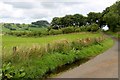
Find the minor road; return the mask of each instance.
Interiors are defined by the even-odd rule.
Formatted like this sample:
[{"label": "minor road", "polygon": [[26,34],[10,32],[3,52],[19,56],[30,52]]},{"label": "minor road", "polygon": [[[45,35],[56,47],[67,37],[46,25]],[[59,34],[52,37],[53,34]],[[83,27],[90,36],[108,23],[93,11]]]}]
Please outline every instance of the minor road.
[{"label": "minor road", "polygon": [[118,43],[120,42],[116,41],[113,47],[101,54],[92,59],[85,63],[73,69],[67,71],[60,74],[59,74],[55,77],[53,78],[118,78],[118,49],[119,51],[118,47]]}]

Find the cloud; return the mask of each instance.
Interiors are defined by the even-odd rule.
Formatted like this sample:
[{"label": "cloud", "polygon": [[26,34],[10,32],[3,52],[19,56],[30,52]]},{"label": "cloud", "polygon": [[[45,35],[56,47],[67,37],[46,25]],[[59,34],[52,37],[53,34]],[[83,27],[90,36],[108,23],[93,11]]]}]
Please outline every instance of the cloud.
[{"label": "cloud", "polygon": [[26,9],[31,9],[35,7],[34,5],[36,5],[31,3],[33,2],[5,2],[3,3],[11,5],[15,8],[19,8]]},{"label": "cloud", "polygon": [[106,7],[111,6],[114,2],[115,4],[116,0],[98,0],[100,1],[92,0],[93,1],[87,0],[82,1],[80,0],[63,0],[65,1],[57,0],[10,0],[8,3],[8,0],[1,0],[0,5],[1,5],[0,8],[0,22],[17,22],[24,23],[22,22],[28,23],[32,22],[36,20],[40,20],[45,19],[49,21],[49,22],[51,21],[53,17],[60,17],[64,16],[68,14],[75,14],[77,13],[82,14],[86,16],[89,12],[102,12]]},{"label": "cloud", "polygon": [[45,2],[41,2],[43,3],[40,3],[42,7],[43,6],[45,8],[51,8],[49,9],[55,8],[60,6],[56,4],[58,3]]}]

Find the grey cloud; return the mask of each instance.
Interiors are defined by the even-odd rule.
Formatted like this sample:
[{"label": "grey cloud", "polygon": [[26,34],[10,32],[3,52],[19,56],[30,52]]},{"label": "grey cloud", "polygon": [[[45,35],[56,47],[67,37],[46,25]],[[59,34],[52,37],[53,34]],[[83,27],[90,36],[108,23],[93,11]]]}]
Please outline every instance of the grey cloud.
[{"label": "grey cloud", "polygon": [[0,16],[0,18],[12,18],[12,17],[7,15],[4,15]]},{"label": "grey cloud", "polygon": [[58,3],[46,2],[42,2],[41,5],[45,8],[52,8],[50,9],[55,8],[60,6],[56,4],[58,4]]},{"label": "grey cloud", "polygon": [[55,8],[59,8],[60,5],[65,6],[71,6],[75,5],[86,4],[86,2],[42,2],[41,5],[46,8],[54,9]]},{"label": "grey cloud", "polygon": [[67,6],[68,5],[69,6],[82,4],[86,4],[88,2],[65,2],[62,4]]},{"label": "grey cloud", "polygon": [[32,19],[36,19],[47,18],[49,16],[47,14],[41,13],[36,13],[30,16]]},{"label": "grey cloud", "polygon": [[86,4],[88,2],[42,2],[41,4],[44,8],[53,9],[59,8],[61,5],[64,6],[70,6],[77,5]]},{"label": "grey cloud", "polygon": [[30,9],[31,9],[35,7],[35,5],[31,2],[4,2],[5,4],[9,4],[13,6],[15,8]]}]

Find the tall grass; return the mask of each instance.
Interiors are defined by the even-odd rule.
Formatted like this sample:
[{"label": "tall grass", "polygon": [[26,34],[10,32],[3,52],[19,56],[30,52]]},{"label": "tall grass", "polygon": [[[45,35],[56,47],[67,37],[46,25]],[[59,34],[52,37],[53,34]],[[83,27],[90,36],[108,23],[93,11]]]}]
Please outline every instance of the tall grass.
[{"label": "tall grass", "polygon": [[34,46],[35,45],[43,45],[54,42],[55,41],[57,41],[61,39],[66,39],[70,41],[77,40],[75,39],[81,38],[82,39],[88,37],[92,38],[101,36],[101,34],[99,33],[87,33],[83,32],[81,33],[76,33],[66,34],[62,35],[64,34],[58,35],[53,35],[55,36],[51,35],[53,36],[39,37],[36,38],[32,37],[23,37],[25,38],[21,37],[9,36],[3,35],[2,38],[2,50],[5,55],[10,55],[12,52],[13,47],[24,47],[24,48],[29,46],[30,47]]},{"label": "tall grass", "polygon": [[35,57],[36,56],[40,58],[41,57],[46,54],[48,54],[52,53],[57,52],[65,54],[69,52],[69,51],[73,49],[77,50],[81,50],[81,49],[90,45],[94,44],[98,43],[97,44],[104,40],[104,38],[102,35],[101,37],[95,38],[89,38],[79,39],[71,41],[70,41],[66,39],[62,39],[58,41],[55,41],[51,43],[47,43],[49,44],[38,46],[40,45],[34,45],[31,47],[13,47],[13,49],[12,54],[8,56],[9,55],[4,55],[3,53],[3,59],[4,57],[3,62],[4,60],[7,61],[5,60],[10,61],[17,62],[25,60],[29,60],[31,57]]},{"label": "tall grass", "polygon": [[112,46],[113,42],[111,39],[100,36],[102,37],[92,38],[77,39],[73,41],[66,40],[68,39],[64,39],[57,41],[53,42],[43,46],[35,45],[29,48],[24,48],[16,47],[13,52],[13,56],[12,54],[11,57],[6,59],[6,61],[11,62],[12,62],[15,67],[15,70],[17,70],[22,66],[24,66],[25,73],[26,73],[24,77],[25,79],[28,78],[41,78],[47,74],[47,73],[52,72],[58,68],[59,67],[65,65],[70,64],[77,60],[82,59],[82,60],[93,57],[104,51],[110,47]]}]

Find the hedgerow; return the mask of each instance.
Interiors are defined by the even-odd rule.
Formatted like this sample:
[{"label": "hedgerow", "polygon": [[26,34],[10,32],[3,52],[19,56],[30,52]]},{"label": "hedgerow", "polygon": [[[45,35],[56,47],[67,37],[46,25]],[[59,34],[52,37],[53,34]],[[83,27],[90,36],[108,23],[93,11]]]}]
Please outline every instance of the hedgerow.
[{"label": "hedgerow", "polygon": [[57,30],[53,29],[49,28],[51,29],[47,28],[49,29],[45,31],[38,31],[40,30],[32,31],[12,31],[6,32],[6,34],[15,36],[20,37],[20,36],[25,37],[23,36],[28,37],[39,37],[48,35],[52,35],[65,34],[77,32],[94,32],[99,30],[99,26],[98,25],[94,23],[94,24],[89,25],[85,26],[75,27],[71,26],[63,28]]}]

